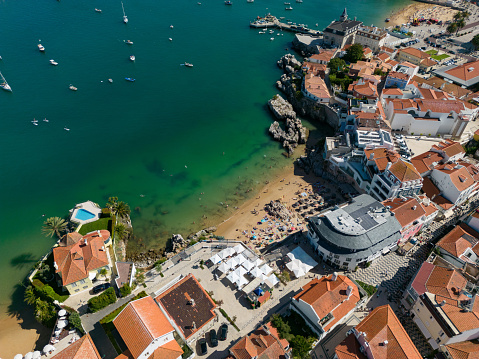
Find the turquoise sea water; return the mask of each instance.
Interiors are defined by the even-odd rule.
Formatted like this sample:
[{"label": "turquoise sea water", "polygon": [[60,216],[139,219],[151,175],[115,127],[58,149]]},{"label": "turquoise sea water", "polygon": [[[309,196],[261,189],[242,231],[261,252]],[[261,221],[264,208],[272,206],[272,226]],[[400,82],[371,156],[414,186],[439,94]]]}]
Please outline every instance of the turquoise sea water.
[{"label": "turquoise sea water", "polygon": [[[11,306],[13,288],[54,241],[41,235],[42,216],[62,216],[77,203],[89,200],[104,204],[109,196],[115,195],[132,206],[135,232],[143,241],[134,250],[164,245],[167,235],[199,229],[203,213],[210,219],[225,215],[235,204],[247,197],[249,188],[256,188],[277,170],[291,162],[282,157],[280,146],[268,137],[267,131],[272,119],[264,104],[277,92],[274,85],[281,73],[275,63],[290,45],[293,35],[287,32],[270,42],[270,34],[261,35],[248,27],[249,21],[268,12],[321,29],[340,15],[346,5],[351,18],[356,16],[366,24],[382,25],[384,17],[392,11],[407,4],[409,0],[305,0],[301,5],[291,1],[294,11],[286,11],[282,0],[234,1],[234,6],[225,6],[223,0],[199,0],[178,0],[172,1],[140,0],[123,2],[130,22],[123,25],[120,1],[71,0],[2,0],[0,4],[0,70],[13,89],[13,93],[0,92],[0,229],[0,271],[2,275],[0,298],[0,315],[22,309],[21,303]],[[306,123],[308,127],[327,133],[324,125]],[[36,47],[40,40],[47,50],[41,54]],[[193,69],[179,65],[186,61],[194,64]],[[135,83],[126,82],[123,77],[137,78]],[[78,88],[77,93],[68,89],[70,83]],[[127,39],[134,41],[133,47],[123,43]],[[50,66],[49,59],[57,61],[59,66]],[[40,121],[37,127],[30,122],[34,118]],[[136,62],[129,61],[130,55],[136,55]],[[226,210],[219,202],[231,204]],[[103,13],[96,13],[93,8],[101,8]]]}]

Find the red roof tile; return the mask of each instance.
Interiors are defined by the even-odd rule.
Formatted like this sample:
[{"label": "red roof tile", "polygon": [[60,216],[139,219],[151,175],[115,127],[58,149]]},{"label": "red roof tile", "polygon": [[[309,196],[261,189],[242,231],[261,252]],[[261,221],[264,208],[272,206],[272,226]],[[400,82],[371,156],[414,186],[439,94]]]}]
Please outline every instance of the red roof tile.
[{"label": "red roof tile", "polygon": [[102,358],[98,352],[93,341],[88,333],[77,341],[71,344],[66,348],[52,357],[50,359],[100,359]]},{"label": "red roof tile", "polygon": [[439,153],[432,151],[428,151],[412,158],[411,162],[418,171],[419,173],[423,174],[433,169],[435,165],[441,162],[443,158]]},{"label": "red roof tile", "polygon": [[356,338],[354,334],[349,334],[335,349],[335,353],[338,359],[367,359],[367,356],[361,352],[359,343]]},{"label": "red roof tile", "polygon": [[449,113],[453,111],[458,114],[464,110],[464,105],[461,101],[455,100],[446,100],[424,99],[415,99],[416,102],[420,111],[426,111],[430,110],[431,112],[440,113]]},{"label": "red roof tile", "polygon": [[382,202],[383,205],[391,207],[390,211],[394,213],[395,217],[403,228],[403,229],[411,224],[415,221],[420,220],[422,216],[425,216],[425,212],[417,200],[418,199],[412,198],[403,199],[401,198],[394,198]]},{"label": "red roof tile", "polygon": [[466,81],[470,80],[479,76],[479,61],[475,61],[477,62],[472,62],[463,64],[449,70],[445,72],[447,74],[451,76],[453,76],[460,79],[464,81]]},{"label": "red roof tile", "polygon": [[402,182],[416,180],[422,180],[421,176],[414,166],[410,163],[406,162],[401,159],[399,159],[396,163],[392,164],[389,170],[390,174],[391,173]]},{"label": "red roof tile", "polygon": [[475,184],[474,180],[471,176],[468,170],[464,167],[459,165],[446,163],[438,166],[435,169],[449,176],[452,184],[456,187],[458,191],[462,192]]},{"label": "red roof tile", "polygon": [[458,258],[464,253],[467,248],[471,248],[475,246],[478,242],[479,234],[471,228],[464,224],[455,227],[438,242],[437,246],[441,248],[447,252]]},{"label": "red roof tile", "polygon": [[425,52],[422,51],[412,47],[408,47],[403,49],[402,49],[398,52],[401,53],[405,53],[419,59],[423,59],[428,58],[431,56]]},{"label": "red roof tile", "polygon": [[424,262],[421,267],[416,274],[412,283],[411,286],[416,292],[419,296],[420,295],[424,294],[427,290],[426,285],[426,283],[428,279],[435,267],[432,263],[426,262]]},{"label": "red roof tile", "polygon": [[460,343],[449,344],[445,346],[452,359],[479,359],[479,343],[476,341],[465,341]]}]

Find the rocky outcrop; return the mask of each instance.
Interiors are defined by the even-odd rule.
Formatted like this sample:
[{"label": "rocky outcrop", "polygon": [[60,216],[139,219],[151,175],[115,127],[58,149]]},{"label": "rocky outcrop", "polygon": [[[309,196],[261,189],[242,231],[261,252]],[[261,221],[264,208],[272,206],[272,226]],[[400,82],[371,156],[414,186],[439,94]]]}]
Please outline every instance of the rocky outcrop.
[{"label": "rocky outcrop", "polygon": [[301,69],[301,62],[296,59],[294,55],[290,54],[285,54],[281,59],[277,61],[277,65],[284,71],[287,73],[292,73],[296,71],[297,70]]},{"label": "rocky outcrop", "polygon": [[279,95],[275,95],[273,98],[268,101],[268,105],[270,109],[278,120],[284,121],[287,119],[296,119],[296,114],[291,104]]},{"label": "rocky outcrop", "polygon": [[170,240],[170,250],[166,251],[176,253],[188,245],[188,241],[184,239],[181,235],[182,234],[173,234],[172,238]]},{"label": "rocky outcrop", "polygon": [[265,210],[272,216],[280,219],[283,221],[288,221],[291,217],[291,212],[283,205],[278,201],[271,201],[271,202],[265,205]]},{"label": "rocky outcrop", "polygon": [[128,261],[134,262],[137,267],[143,268],[151,266],[157,261],[164,257],[165,253],[165,249],[151,249],[145,252],[133,253],[129,253],[126,258],[127,262]]},{"label": "rocky outcrop", "polygon": [[322,149],[318,147],[313,147],[307,154],[298,158],[295,163],[307,173],[313,172],[317,176],[322,176],[323,172],[324,162],[322,154]]}]

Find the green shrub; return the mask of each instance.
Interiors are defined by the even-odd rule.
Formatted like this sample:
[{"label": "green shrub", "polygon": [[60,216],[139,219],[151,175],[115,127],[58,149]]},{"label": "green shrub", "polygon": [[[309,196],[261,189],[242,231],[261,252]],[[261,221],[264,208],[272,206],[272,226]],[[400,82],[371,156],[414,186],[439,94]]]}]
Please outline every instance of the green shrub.
[{"label": "green shrub", "polygon": [[68,319],[69,319],[70,324],[82,334],[86,333],[85,332],[82,325],[80,317],[78,313],[79,312],[75,312],[71,313]]},{"label": "green shrub", "polygon": [[44,301],[38,298],[35,303],[35,317],[37,321],[47,327],[52,328],[55,324],[57,315],[56,308],[53,304],[48,302],[49,301]]},{"label": "green shrub", "polygon": [[240,330],[234,322],[222,308],[219,309],[221,313],[230,323],[237,331],[241,331]]},{"label": "green shrub", "polygon": [[39,289],[43,288],[44,284],[38,279],[34,279],[32,282],[33,286],[38,289]]},{"label": "green shrub", "polygon": [[48,285],[44,285],[41,289],[41,290],[45,295],[53,300],[56,300],[61,303],[68,299],[69,295],[60,295],[56,293],[52,287]]},{"label": "green shrub", "polygon": [[131,288],[129,284],[127,283],[126,283],[119,289],[121,296],[121,297],[125,297],[131,294]]},{"label": "green shrub", "polygon": [[374,295],[374,294],[377,290],[377,288],[373,286],[363,282],[359,281],[356,282],[367,292],[367,294],[370,296]]},{"label": "green shrub", "polygon": [[95,313],[96,312],[106,307],[111,304],[115,303],[117,299],[115,292],[112,286],[104,292],[98,296],[91,298],[88,302],[88,306],[91,312]]}]

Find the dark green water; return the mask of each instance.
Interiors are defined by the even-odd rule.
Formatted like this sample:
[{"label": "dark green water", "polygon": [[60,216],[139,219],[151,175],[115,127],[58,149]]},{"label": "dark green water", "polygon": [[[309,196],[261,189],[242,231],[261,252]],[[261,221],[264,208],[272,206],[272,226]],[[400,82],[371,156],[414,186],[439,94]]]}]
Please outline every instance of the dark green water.
[{"label": "dark green water", "polygon": [[[136,248],[161,247],[170,233],[186,233],[199,228],[203,213],[211,220],[229,214],[219,202],[228,202],[231,207],[245,199],[247,189],[256,188],[290,162],[282,156],[280,147],[268,137],[267,131],[272,119],[264,105],[277,92],[273,84],[281,74],[275,63],[290,45],[293,35],[286,33],[273,41],[248,27],[249,21],[268,12],[313,27],[316,22],[320,29],[339,16],[346,5],[351,18],[356,16],[367,24],[381,25],[387,14],[409,2],[405,0],[369,0],[345,1],[305,0],[302,4],[292,3],[293,11],[284,11],[283,0],[234,1],[234,6],[225,6],[222,0],[201,0],[201,7],[196,0],[155,1],[151,0],[125,1],[125,9],[130,21],[127,25],[122,24],[121,1],[19,0],[0,1],[0,70],[13,88],[13,93],[0,92],[0,172],[0,270],[2,274],[0,297],[0,317],[7,311],[14,287],[54,241],[41,235],[42,216],[62,216],[77,203],[90,199],[103,205],[109,196],[116,195],[132,206],[135,232],[145,246]],[[327,133],[322,124],[305,124],[309,127]],[[37,50],[39,39],[46,49],[44,55]],[[137,78],[135,83],[123,81],[124,76]],[[185,61],[193,63],[193,68],[178,66]],[[76,93],[68,89],[69,83],[79,88]],[[41,122],[36,127],[30,122],[34,117]],[[50,58],[60,63],[56,67],[49,64]],[[123,43],[127,39],[134,41],[133,47]],[[133,54],[137,57],[134,63],[128,59]],[[95,7],[104,10],[101,14],[94,12]]]}]

